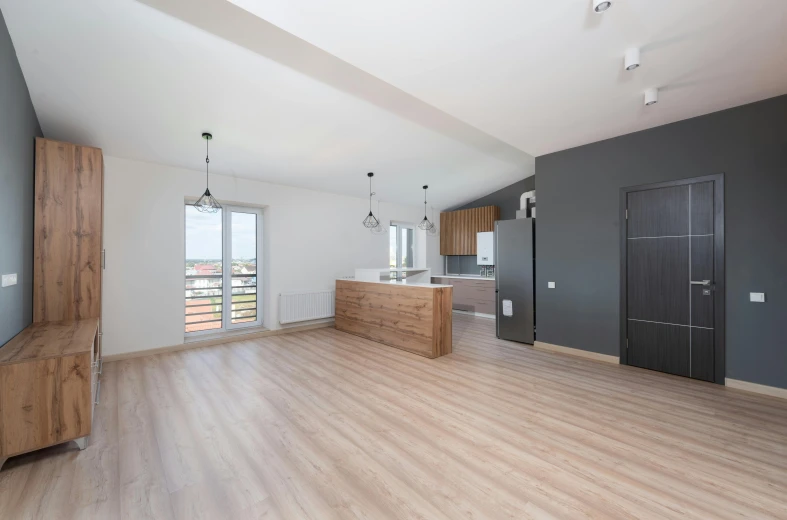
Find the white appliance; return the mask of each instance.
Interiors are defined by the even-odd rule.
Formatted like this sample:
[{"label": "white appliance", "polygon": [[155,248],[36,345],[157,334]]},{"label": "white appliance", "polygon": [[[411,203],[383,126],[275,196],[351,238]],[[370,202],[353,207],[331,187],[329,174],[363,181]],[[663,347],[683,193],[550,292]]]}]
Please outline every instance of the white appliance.
[{"label": "white appliance", "polygon": [[479,232],[477,235],[477,265],[495,265],[494,256],[494,232]]}]

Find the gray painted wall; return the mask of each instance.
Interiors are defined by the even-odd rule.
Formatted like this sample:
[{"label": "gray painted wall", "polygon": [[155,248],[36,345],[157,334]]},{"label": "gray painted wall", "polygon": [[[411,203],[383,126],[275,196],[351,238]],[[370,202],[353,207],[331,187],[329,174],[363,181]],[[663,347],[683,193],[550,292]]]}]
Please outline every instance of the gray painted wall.
[{"label": "gray painted wall", "polygon": [[[516,219],[516,212],[520,206],[520,197],[524,192],[535,190],[535,176],[531,176],[467,204],[447,210],[448,211],[460,210],[493,205],[500,206],[500,220]],[[480,270],[475,256],[449,256],[448,272],[464,274],[479,274]]]},{"label": "gray painted wall", "polygon": [[34,209],[34,138],[42,134],[3,16],[0,11],[0,270],[1,274],[18,273],[18,285],[0,289],[0,345],[4,344],[32,322],[33,227]]},{"label": "gray painted wall", "polygon": [[[726,306],[726,377],[787,388],[787,167],[787,95],[776,98],[536,158],[538,180],[537,287],[538,320],[537,339],[544,342],[614,355],[619,355],[619,187],[725,173]],[[765,292],[767,303],[749,303],[749,292]],[[556,289],[547,289],[547,281],[556,281]]]},{"label": "gray painted wall", "polygon": [[516,212],[519,208],[520,202],[520,196],[525,192],[535,190],[535,175],[533,175],[474,201],[464,205],[452,208],[446,211],[461,210],[493,205],[500,206],[500,220],[508,220],[516,218]]}]

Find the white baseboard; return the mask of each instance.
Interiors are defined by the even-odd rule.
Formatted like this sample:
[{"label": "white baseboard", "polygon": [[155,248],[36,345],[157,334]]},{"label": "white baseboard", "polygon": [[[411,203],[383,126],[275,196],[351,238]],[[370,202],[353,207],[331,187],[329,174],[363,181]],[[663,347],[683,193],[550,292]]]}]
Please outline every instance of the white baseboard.
[{"label": "white baseboard", "polygon": [[725,378],[725,385],[730,388],[780,398],[787,399],[787,389],[759,384],[735,379]]},{"label": "white baseboard", "polygon": [[465,311],[454,309],[451,311],[454,313],[465,315],[480,317],[490,319],[495,319],[496,317],[495,315],[468,311]]},{"label": "white baseboard", "polygon": [[612,364],[619,364],[619,356],[608,355],[592,352],[574,348],[550,344],[545,342],[535,341],[534,348],[546,351],[561,353]]},{"label": "white baseboard", "polygon": [[230,335],[218,338],[213,338],[201,341],[191,341],[186,343],[164,347],[139,351],[103,356],[104,362],[112,362],[166,353],[170,353],[192,349],[212,346],[260,338],[321,328],[330,327],[334,325],[334,320],[316,323],[270,330],[264,330],[238,335]]}]

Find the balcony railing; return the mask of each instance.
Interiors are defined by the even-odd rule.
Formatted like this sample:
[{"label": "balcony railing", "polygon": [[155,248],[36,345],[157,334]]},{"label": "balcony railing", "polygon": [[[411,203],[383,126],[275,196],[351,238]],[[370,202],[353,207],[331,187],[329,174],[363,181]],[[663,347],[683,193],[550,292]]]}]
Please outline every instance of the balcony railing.
[{"label": "balcony railing", "polygon": [[[223,325],[223,309],[224,305],[223,274],[211,275],[186,275],[185,298],[185,332],[193,332],[207,330],[221,329]],[[232,274],[231,301],[231,324],[254,322],[257,320],[257,274]]]}]

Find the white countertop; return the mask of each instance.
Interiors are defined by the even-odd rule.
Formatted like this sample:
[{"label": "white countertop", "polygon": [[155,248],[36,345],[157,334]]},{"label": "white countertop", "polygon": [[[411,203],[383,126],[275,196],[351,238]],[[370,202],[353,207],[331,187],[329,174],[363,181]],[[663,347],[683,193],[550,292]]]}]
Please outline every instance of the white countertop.
[{"label": "white countertop", "polygon": [[442,284],[438,284],[415,282],[408,282],[407,280],[397,281],[399,280],[371,281],[360,281],[352,279],[342,279],[337,280],[352,282],[363,283],[371,283],[393,285],[399,285],[417,287],[444,288],[451,287],[451,285]]},{"label": "white countertop", "polygon": [[431,268],[357,268],[356,270],[368,271],[385,273],[388,272],[425,272]]},{"label": "white countertop", "polygon": [[442,278],[461,279],[478,280],[482,280],[495,281],[495,277],[485,277],[478,275],[432,275],[432,278]]}]

